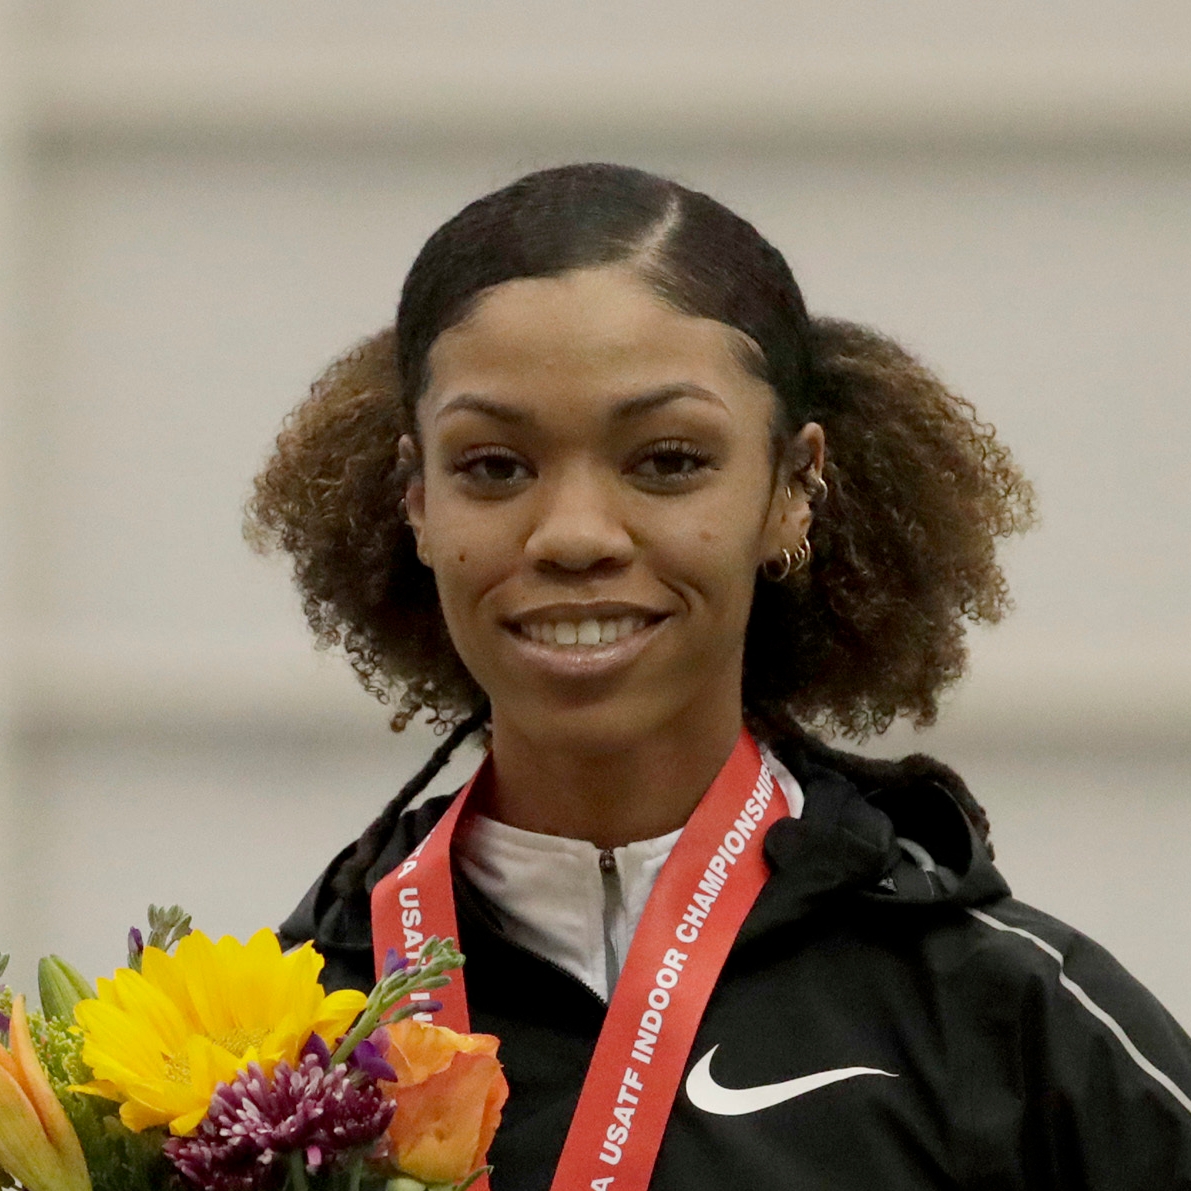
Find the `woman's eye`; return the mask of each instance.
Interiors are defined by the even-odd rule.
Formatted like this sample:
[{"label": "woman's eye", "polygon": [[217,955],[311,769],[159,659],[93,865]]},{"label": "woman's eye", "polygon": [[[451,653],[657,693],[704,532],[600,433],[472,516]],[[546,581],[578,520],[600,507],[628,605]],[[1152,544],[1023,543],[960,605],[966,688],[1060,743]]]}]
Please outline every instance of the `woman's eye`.
[{"label": "woman's eye", "polygon": [[634,469],[638,474],[653,480],[678,481],[696,475],[708,467],[711,461],[706,453],[690,445],[663,443],[652,448],[639,460]]},{"label": "woman's eye", "polygon": [[501,451],[486,451],[462,456],[453,466],[456,472],[483,486],[494,487],[504,487],[515,484],[529,477],[530,471],[523,461],[515,455]]}]

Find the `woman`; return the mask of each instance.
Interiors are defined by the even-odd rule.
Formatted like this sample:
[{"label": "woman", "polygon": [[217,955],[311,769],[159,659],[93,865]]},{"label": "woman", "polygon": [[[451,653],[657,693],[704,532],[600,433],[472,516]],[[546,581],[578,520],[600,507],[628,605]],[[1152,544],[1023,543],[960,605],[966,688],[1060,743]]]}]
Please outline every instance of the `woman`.
[{"label": "woman", "polygon": [[[1013,900],[991,861],[986,817],[955,774],[927,757],[874,763],[829,749],[804,729],[880,732],[899,714],[931,723],[940,691],[964,669],[963,622],[999,620],[1007,599],[994,541],[1031,523],[1033,494],[990,428],[893,342],[850,324],[809,318],[784,258],[747,223],[708,197],[633,169],[585,164],[536,173],[470,205],[430,238],[407,276],[395,326],[332,366],[284,429],[251,506],[257,533],[292,552],[309,619],[322,643],[342,642],[369,690],[400,693],[395,728],[423,708],[454,731],[368,832],[336,859],[281,931],[288,942],[314,938],[333,984],[368,987],[388,946],[412,949],[429,928],[457,927],[467,960],[466,993],[443,1014],[499,1036],[512,1094],[491,1156],[495,1191],[577,1188],[1191,1187],[1191,1044],[1162,1009],[1101,950],[1069,928]],[[463,795],[410,806],[462,738],[488,730],[490,756]]]}]

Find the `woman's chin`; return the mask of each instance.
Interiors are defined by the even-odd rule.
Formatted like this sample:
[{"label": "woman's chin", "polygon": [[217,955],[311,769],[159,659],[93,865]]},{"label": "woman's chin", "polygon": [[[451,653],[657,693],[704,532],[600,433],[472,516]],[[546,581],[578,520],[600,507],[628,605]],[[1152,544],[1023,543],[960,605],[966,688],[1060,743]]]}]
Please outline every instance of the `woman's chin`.
[{"label": "woman's chin", "polygon": [[660,714],[656,701],[590,697],[566,701],[553,699],[547,704],[528,705],[522,708],[498,710],[498,705],[494,704],[494,741],[509,732],[554,753],[614,753],[637,748],[649,741],[657,741],[659,733],[665,732],[666,716]]},{"label": "woman's chin", "polygon": [[681,692],[671,682],[661,691],[659,685],[606,691],[601,698],[589,689],[566,700],[554,689],[547,698],[534,698],[534,692],[521,691],[519,699],[492,697],[494,745],[499,749],[502,737],[516,738],[555,757],[564,752],[573,755],[621,754],[642,749],[674,748],[699,750],[712,738],[738,731],[741,716],[739,681],[720,690],[718,682],[684,683]]}]

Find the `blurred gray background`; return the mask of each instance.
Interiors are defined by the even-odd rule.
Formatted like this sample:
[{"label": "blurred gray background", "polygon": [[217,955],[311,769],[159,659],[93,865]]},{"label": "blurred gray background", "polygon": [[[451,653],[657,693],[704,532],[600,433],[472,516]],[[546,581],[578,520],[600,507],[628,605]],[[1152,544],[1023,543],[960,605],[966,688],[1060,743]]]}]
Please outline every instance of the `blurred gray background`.
[{"label": "blurred gray background", "polygon": [[591,157],[641,164],[713,193],[751,219],[787,253],[813,310],[871,322],[916,349],[995,423],[1038,485],[1044,528],[1006,550],[1019,610],[1003,627],[974,637],[972,674],[928,734],[897,731],[870,750],[932,752],[958,767],[990,811],[1002,867],[1018,894],[1097,936],[1191,1025],[1191,336],[1191,6],[1181,0],[718,2],[267,0],[49,0],[0,6],[0,950],[14,951],[13,982],[29,987],[40,951],[65,953],[90,975],[110,971],[147,902],[183,902],[211,934],[278,923],[329,858],[377,812],[434,743],[426,731],[396,737],[340,659],[312,651],[283,562],[257,559],[240,540],[240,505],[281,419],[325,362],[390,318],[404,272],[424,237],[467,200],[538,166]]}]

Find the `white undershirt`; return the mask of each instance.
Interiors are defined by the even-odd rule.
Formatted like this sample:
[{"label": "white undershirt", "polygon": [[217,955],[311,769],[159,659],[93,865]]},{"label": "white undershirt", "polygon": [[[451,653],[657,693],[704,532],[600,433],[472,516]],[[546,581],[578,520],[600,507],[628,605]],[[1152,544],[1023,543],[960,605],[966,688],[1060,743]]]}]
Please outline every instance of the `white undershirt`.
[{"label": "white undershirt", "polygon": [[[526,831],[477,814],[462,825],[455,842],[455,854],[464,875],[495,908],[505,933],[514,941],[565,969],[607,1001],[654,883],[683,829],[609,850],[615,861],[615,873],[601,871],[601,850],[589,842]],[[791,817],[800,817],[804,796],[794,776],[764,747],[764,759],[786,798]]]}]

